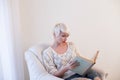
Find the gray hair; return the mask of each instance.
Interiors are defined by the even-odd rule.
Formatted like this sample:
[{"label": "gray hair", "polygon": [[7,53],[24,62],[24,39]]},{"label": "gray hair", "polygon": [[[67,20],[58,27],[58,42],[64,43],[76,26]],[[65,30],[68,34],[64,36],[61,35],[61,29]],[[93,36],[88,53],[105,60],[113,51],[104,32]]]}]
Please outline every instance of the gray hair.
[{"label": "gray hair", "polygon": [[59,23],[55,25],[54,29],[54,33],[56,37],[59,36],[60,33],[63,32],[68,33],[69,35],[69,33],[65,24],[61,23]]}]

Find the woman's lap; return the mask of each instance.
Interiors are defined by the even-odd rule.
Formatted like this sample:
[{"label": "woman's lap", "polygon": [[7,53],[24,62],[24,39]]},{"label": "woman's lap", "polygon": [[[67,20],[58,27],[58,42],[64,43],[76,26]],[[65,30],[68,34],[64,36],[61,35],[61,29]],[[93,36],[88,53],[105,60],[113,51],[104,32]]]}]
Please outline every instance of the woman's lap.
[{"label": "woman's lap", "polygon": [[91,70],[83,76],[78,74],[75,74],[65,79],[66,80],[70,80],[76,78],[88,78],[93,80],[94,78],[98,76],[99,77],[100,77],[98,73],[92,70]]},{"label": "woman's lap", "polygon": [[66,80],[70,80],[74,78],[84,77],[78,74],[75,74],[65,79]]}]

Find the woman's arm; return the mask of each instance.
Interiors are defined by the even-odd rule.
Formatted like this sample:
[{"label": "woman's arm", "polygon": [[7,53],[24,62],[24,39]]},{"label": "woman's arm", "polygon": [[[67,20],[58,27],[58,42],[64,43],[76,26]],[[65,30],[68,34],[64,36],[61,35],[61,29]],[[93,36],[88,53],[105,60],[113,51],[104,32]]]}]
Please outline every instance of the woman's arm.
[{"label": "woman's arm", "polygon": [[64,67],[58,71],[57,71],[52,75],[54,75],[61,78],[62,77],[65,75],[63,74],[69,70],[73,69],[78,66],[80,65],[80,63],[76,61],[72,61],[69,63]]},{"label": "woman's arm", "polygon": [[57,71],[53,74],[54,76],[62,78],[64,75],[64,73],[68,71],[69,69],[66,67],[63,68],[58,71]]}]

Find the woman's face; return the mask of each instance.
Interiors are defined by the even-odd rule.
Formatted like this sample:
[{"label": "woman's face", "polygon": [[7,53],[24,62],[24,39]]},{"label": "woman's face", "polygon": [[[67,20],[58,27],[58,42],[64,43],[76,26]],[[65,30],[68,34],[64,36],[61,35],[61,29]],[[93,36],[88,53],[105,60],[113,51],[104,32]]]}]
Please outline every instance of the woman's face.
[{"label": "woman's face", "polygon": [[59,43],[65,43],[66,42],[69,35],[68,33],[62,32],[58,35],[60,36],[55,37],[55,40]]}]

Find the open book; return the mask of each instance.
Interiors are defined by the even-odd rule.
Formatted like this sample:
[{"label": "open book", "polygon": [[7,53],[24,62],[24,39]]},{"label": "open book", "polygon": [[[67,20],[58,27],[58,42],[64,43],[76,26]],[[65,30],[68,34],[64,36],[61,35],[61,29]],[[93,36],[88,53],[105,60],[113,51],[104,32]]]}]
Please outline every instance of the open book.
[{"label": "open book", "polygon": [[72,71],[81,75],[84,75],[90,68],[91,70],[91,68],[96,62],[96,61],[99,51],[97,51],[97,52],[93,59],[91,60],[85,58],[80,56],[75,58],[74,60],[76,61],[77,60],[80,64],[81,65],[71,70]]}]

